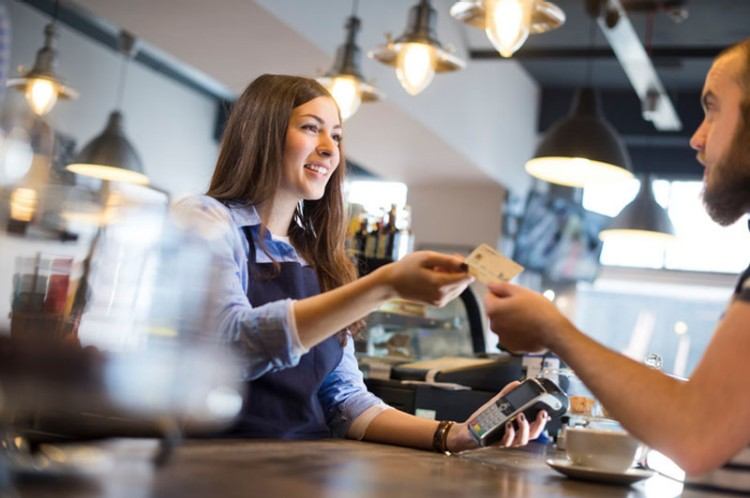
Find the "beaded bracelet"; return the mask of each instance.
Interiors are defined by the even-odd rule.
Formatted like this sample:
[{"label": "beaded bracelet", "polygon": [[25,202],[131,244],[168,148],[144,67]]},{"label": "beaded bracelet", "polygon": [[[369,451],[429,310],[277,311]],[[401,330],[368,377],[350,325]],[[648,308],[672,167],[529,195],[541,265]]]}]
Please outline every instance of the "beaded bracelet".
[{"label": "beaded bracelet", "polygon": [[443,453],[447,455],[451,454],[447,447],[447,442],[448,434],[455,422],[451,421],[440,421],[434,433],[432,447],[435,452]]}]

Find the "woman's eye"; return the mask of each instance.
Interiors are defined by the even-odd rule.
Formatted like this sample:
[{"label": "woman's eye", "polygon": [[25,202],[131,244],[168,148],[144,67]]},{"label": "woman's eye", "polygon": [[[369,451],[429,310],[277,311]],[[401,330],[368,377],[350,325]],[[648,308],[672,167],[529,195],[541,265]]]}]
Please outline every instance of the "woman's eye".
[{"label": "woman's eye", "polygon": [[315,132],[319,131],[317,125],[313,124],[306,124],[308,125],[303,125],[303,129]]},{"label": "woman's eye", "polygon": [[332,137],[335,142],[340,143],[342,142],[343,138],[343,136],[341,135],[333,135]]}]

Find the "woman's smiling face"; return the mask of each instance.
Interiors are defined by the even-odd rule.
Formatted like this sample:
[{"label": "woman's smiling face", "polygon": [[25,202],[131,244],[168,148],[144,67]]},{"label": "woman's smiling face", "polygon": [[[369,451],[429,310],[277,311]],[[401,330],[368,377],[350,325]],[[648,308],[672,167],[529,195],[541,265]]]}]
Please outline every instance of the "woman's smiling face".
[{"label": "woman's smiling face", "polygon": [[281,196],[296,203],[300,200],[317,200],[323,196],[328,181],[340,162],[340,144],[342,137],[342,129],[338,109],[333,99],[322,95],[293,109],[287,130],[283,159],[283,172],[277,200]]}]

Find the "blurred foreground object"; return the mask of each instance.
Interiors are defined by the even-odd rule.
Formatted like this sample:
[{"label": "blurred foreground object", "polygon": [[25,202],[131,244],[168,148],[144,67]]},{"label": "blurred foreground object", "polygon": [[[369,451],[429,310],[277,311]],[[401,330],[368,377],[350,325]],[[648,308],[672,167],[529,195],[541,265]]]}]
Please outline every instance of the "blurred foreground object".
[{"label": "blurred foreground object", "polygon": [[[157,436],[173,442],[183,434],[213,433],[229,425],[241,407],[242,394],[234,358],[207,326],[206,304],[212,285],[212,251],[199,234],[173,224],[168,212],[169,196],[153,187],[105,182],[79,184],[80,179],[53,166],[51,148],[38,150],[26,134],[17,146],[33,156],[24,174],[3,175],[0,189],[0,292],[8,298],[0,300],[0,433],[24,438],[32,443],[117,436]],[[8,164],[8,151],[0,144],[0,164]],[[18,128],[28,133],[29,126]]]}]

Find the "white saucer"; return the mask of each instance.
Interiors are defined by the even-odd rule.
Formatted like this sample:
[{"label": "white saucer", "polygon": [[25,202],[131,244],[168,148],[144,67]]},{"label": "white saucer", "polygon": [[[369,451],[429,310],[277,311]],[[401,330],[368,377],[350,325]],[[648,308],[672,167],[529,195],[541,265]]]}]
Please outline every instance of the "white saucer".
[{"label": "white saucer", "polygon": [[629,469],[623,472],[618,472],[576,465],[565,459],[551,459],[546,461],[547,465],[559,472],[569,477],[585,480],[614,484],[631,484],[651,477],[656,474],[651,471],[634,468]]}]

